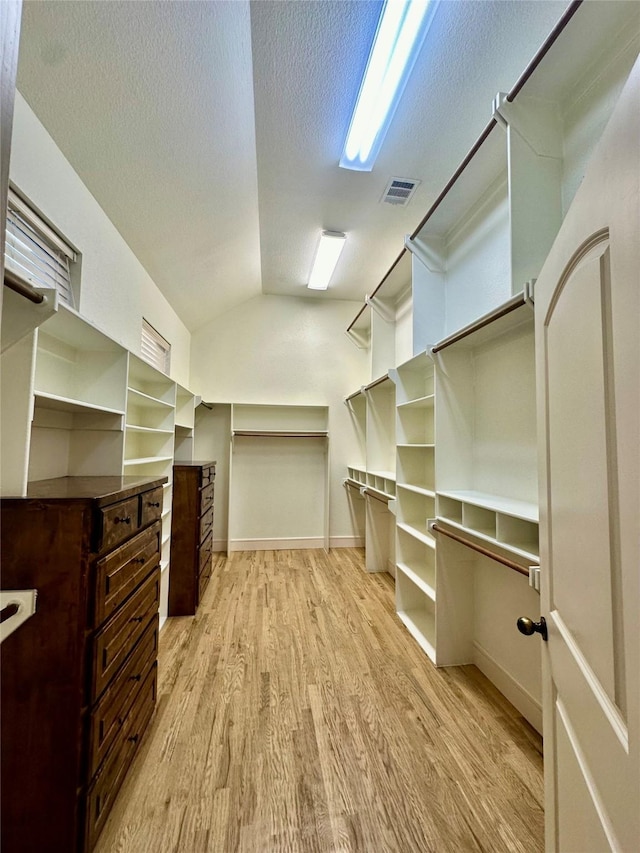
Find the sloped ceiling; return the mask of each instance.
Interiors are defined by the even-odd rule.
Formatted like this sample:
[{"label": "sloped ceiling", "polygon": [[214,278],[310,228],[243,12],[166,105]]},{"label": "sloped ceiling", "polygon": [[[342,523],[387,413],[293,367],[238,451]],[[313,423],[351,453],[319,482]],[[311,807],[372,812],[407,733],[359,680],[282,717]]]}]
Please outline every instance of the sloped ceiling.
[{"label": "sloped ceiling", "polygon": [[[426,42],[372,173],[349,172],[337,166],[381,7],[379,0],[281,0],[186,2],[168,0],[88,2],[83,1],[25,2],[24,6],[17,87],[187,326],[194,330],[225,310],[261,292],[317,298],[361,299],[373,290],[401,249],[404,235],[412,231],[489,119],[491,100],[498,90],[509,90],[568,4],[551,0],[446,0],[439,4]],[[328,292],[309,292],[305,286],[320,229],[347,231],[348,243]],[[379,203],[390,177],[416,178],[423,182],[406,209]]]}]

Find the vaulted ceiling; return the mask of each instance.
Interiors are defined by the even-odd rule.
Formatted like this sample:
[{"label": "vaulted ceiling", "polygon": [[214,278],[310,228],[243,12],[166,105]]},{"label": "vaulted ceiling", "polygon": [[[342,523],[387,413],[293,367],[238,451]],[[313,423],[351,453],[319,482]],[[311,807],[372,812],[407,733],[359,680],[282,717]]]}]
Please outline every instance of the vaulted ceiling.
[{"label": "vaulted ceiling", "polygon": [[[427,209],[489,120],[492,96],[511,87],[568,4],[561,0],[441,0],[424,46],[372,173],[340,170],[338,162],[382,4],[379,0],[149,0],[142,2],[63,0],[24,3],[17,87],[186,325],[193,330],[240,302],[262,293],[360,301],[376,286]],[[349,239],[328,292],[311,292],[305,287],[320,229],[346,231]],[[380,203],[390,177],[418,178],[422,183],[406,208]]]}]

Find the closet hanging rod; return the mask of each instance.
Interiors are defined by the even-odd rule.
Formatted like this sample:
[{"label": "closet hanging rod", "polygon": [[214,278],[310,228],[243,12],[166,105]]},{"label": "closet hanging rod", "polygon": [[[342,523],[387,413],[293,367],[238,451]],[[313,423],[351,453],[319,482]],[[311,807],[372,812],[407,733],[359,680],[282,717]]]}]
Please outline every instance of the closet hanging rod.
[{"label": "closet hanging rod", "polygon": [[387,496],[383,496],[383,494],[375,490],[365,487],[361,492],[366,495],[383,503],[388,504],[392,498]]},{"label": "closet hanging rod", "polygon": [[4,276],[4,285],[15,292],[36,304],[42,304],[45,300],[44,295],[38,292],[31,286],[23,281],[9,270],[5,269]]},{"label": "closet hanging rod", "polygon": [[347,403],[353,399],[361,394],[362,394],[362,389],[360,389],[349,395],[350,396],[345,397],[345,403]]},{"label": "closet hanging rod", "polygon": [[[506,101],[512,102],[519,93],[582,4],[584,0],[574,0],[566,10],[507,95]],[[491,119],[439,195],[410,236],[410,241],[415,238],[443,201],[493,129],[497,124],[496,119]],[[402,257],[406,249],[403,249],[381,281],[372,293],[370,298],[376,295]],[[367,307],[366,303],[360,310],[348,328],[348,333]]]},{"label": "closet hanging rod", "polygon": [[[432,524],[429,529],[435,533],[443,535],[473,550],[498,562],[512,570],[528,577],[530,573],[529,569],[522,566],[485,548],[463,537],[444,529],[436,524]],[[539,568],[537,565],[532,568]]]},{"label": "closet hanging rod", "polygon": [[496,321],[501,318],[516,310],[527,303],[525,298],[524,293],[520,293],[493,311],[486,314],[481,317],[476,321],[463,328],[437,343],[431,349],[431,353],[435,354]]},{"label": "closet hanging rod", "polygon": [[506,100],[512,102],[532,75],[549,50],[582,4],[584,0],[574,0],[567,8],[547,38],[543,43],[516,83],[508,94]]},{"label": "closet hanging rod", "polygon": [[363,388],[364,391],[368,391],[381,384],[389,380],[389,375],[385,373],[385,375],[374,380]]}]

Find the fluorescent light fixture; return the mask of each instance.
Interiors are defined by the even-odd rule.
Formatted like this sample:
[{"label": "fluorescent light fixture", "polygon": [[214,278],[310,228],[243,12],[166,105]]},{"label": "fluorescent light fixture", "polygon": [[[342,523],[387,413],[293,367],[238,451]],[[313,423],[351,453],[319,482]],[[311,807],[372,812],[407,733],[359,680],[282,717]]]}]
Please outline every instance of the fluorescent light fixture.
[{"label": "fluorescent light fixture", "polygon": [[307,286],[311,289],[324,290],[328,287],[346,240],[346,235],[342,233],[329,231],[323,231],[320,237],[309,281]]},{"label": "fluorescent light fixture", "polygon": [[432,19],[437,0],[385,0],[375,37],[349,129],[343,153],[339,165],[344,168],[362,171],[371,171],[405,86],[421,48]]}]

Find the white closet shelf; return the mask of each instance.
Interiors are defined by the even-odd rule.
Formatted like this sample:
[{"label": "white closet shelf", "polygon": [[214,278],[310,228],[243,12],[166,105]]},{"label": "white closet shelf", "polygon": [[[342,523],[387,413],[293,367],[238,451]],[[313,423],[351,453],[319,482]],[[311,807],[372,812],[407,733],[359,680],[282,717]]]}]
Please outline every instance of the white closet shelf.
[{"label": "white closet shelf", "polygon": [[171,514],[171,507],[167,507],[167,508],[163,510],[161,517],[163,519],[167,517],[167,516]]},{"label": "white closet shelf", "polygon": [[396,486],[400,489],[403,489],[428,498],[435,498],[436,494],[434,491],[424,488],[406,483],[398,482]]},{"label": "white closet shelf", "polygon": [[473,490],[450,490],[442,491],[438,490],[436,495],[440,498],[447,498],[465,504],[478,507],[534,523],[538,523],[538,507],[535,503],[522,501]]},{"label": "white closet shelf", "polygon": [[398,409],[426,409],[434,407],[435,395],[433,394],[428,395],[396,404]]},{"label": "white closet shelf", "polygon": [[125,467],[129,466],[144,465],[156,463],[173,462],[173,456],[152,456],[150,457],[129,458],[124,460],[124,465]]},{"label": "white closet shelf", "polygon": [[163,434],[172,435],[174,430],[167,429],[163,429],[147,427],[127,423],[125,427],[127,431],[132,432],[151,434]]},{"label": "white closet shelf", "polygon": [[173,409],[174,407],[172,403],[163,400],[145,393],[133,387],[129,386],[127,390],[129,395],[133,398],[133,402],[138,406],[159,407],[164,407],[168,409]]},{"label": "white closet shelf", "polygon": [[496,535],[492,535],[493,530],[485,530],[474,527],[470,527],[442,516],[438,516],[436,520],[439,524],[443,524],[448,526],[473,539],[480,540],[490,546],[499,551],[503,551],[525,560],[529,564],[533,564],[538,565],[540,560],[537,546],[532,548],[532,543],[528,542],[511,541],[499,539]]},{"label": "white closet shelf", "polygon": [[404,522],[399,521],[397,524],[398,529],[402,530],[425,545],[433,549],[437,547],[432,535],[424,533],[416,528]]},{"label": "white closet shelf", "polygon": [[423,610],[398,610],[397,614],[407,629],[430,659],[435,663],[436,658],[434,644],[430,638],[435,637],[435,614],[429,613]]},{"label": "white closet shelf", "polygon": [[396,478],[396,474],[392,471],[376,470],[367,470],[367,473],[371,476],[373,476],[389,480],[395,482]]},{"label": "white closet shelf", "polygon": [[185,430],[191,432],[194,430],[194,426],[192,423],[188,423],[180,422],[176,418],[175,424],[175,428],[179,430]]},{"label": "white closet shelf", "polygon": [[434,587],[426,582],[412,569],[404,563],[400,562],[396,564],[398,569],[405,575],[429,598],[434,602],[436,601],[436,593]]},{"label": "white closet shelf", "polygon": [[161,573],[164,574],[167,570],[169,567],[170,561],[167,559],[163,560],[162,559],[160,565],[161,569]]},{"label": "white closet shelf", "polygon": [[41,391],[35,390],[34,395],[36,403],[39,407],[59,411],[74,413],[101,413],[124,416],[125,412],[122,410],[111,408],[71,398],[61,396]]},{"label": "white closet shelf", "polygon": [[398,444],[397,447],[401,449],[408,448],[414,448],[431,449],[435,448],[435,444],[431,443],[406,443],[402,444]]}]

